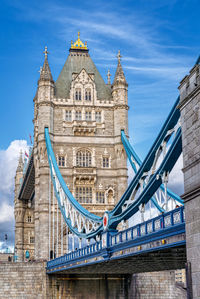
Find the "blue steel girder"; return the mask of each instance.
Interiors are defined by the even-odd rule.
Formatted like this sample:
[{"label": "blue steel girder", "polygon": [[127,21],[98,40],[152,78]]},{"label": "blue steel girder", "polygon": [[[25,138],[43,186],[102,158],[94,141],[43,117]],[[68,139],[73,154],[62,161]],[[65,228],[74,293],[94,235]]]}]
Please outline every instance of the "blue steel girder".
[{"label": "blue steel girder", "polygon": [[[139,181],[146,172],[147,174],[153,164],[156,153],[166,136],[168,131],[173,129],[177,124],[179,120],[180,116],[180,112],[177,108],[177,106],[179,102],[179,97],[178,97],[163,126],[159,134],[142,164],[138,171],[120,200],[115,207],[109,214],[110,222],[113,217],[119,217],[122,213],[122,207],[124,204],[130,197],[132,193],[133,189],[137,187]],[[176,160],[170,162],[172,166],[170,170],[166,169],[162,169],[162,172],[167,171],[171,171],[171,170],[175,164],[182,150],[181,137],[181,130],[179,127],[179,135],[177,131],[176,137],[172,143],[169,150],[171,149],[178,150],[179,148],[179,153]],[[180,145],[178,148],[174,148],[173,145],[175,141],[180,134]],[[137,200],[133,205],[134,207],[136,202],[139,205],[146,202],[151,199],[152,196],[146,200],[142,200],[141,202]],[[168,152],[163,162],[160,166],[161,167],[166,159],[167,159],[169,152]],[[147,188],[147,186],[145,186],[145,188],[142,194],[140,195],[144,194],[144,192]],[[157,188],[159,188],[162,182],[159,183]],[[159,167],[157,172],[161,171]],[[156,191],[154,187],[154,192]],[[120,217],[121,220],[122,222],[122,218]],[[160,180],[161,182],[161,177]],[[153,195],[154,193],[151,194]]]},{"label": "blue steel girder", "polygon": [[159,168],[155,174],[153,175],[151,179],[138,198],[125,210],[115,214],[113,213],[114,209],[112,212],[112,216],[110,216],[109,225],[110,223],[110,228],[116,228],[116,227],[122,220],[126,220],[128,219],[139,210],[139,206],[143,203],[147,203],[151,198],[156,191],[160,186],[162,184],[162,180],[161,176],[165,171],[170,172],[180,155],[182,151],[182,149],[181,128],[178,129],[178,130],[172,146],[170,148],[167,154],[165,159],[161,164]]},{"label": "blue steel girder", "polygon": [[102,233],[104,229],[115,229],[122,220],[126,220],[138,211],[141,204],[146,203],[151,199],[153,195],[162,183],[161,175],[166,172],[170,172],[179,157],[182,150],[181,137],[181,128],[175,131],[175,136],[165,157],[156,172],[150,176],[148,183],[144,188],[140,196],[124,209],[126,202],[130,199],[135,188],[137,188],[139,181],[151,168],[157,152],[163,141],[168,141],[171,136],[168,132],[173,131],[177,125],[180,115],[180,113],[177,107],[180,98],[178,98],[153,145],[141,166],[125,192],[113,210],[109,212],[106,212],[108,219],[106,227],[103,227],[103,217],[96,216],[82,207],[73,196],[67,186],[59,170],[51,144],[48,128],[45,128],[45,136],[48,158],[53,185],[58,204],[65,221],[72,232],[82,238],[93,238]]},{"label": "blue steel girder", "polygon": [[[61,174],[57,164],[55,156],[53,151],[49,134],[48,128],[45,128],[45,138],[47,150],[48,158],[50,169],[52,182],[54,187],[54,190],[59,207],[64,219],[71,231],[81,238],[89,238],[93,237],[101,232],[103,227],[102,222],[102,217],[100,217],[91,213],[80,205],[76,199],[75,199],[70,191],[67,186]],[[90,223],[97,224],[98,228],[94,232],[78,231],[77,226],[73,225],[71,217],[67,217],[66,212],[66,208],[64,204],[61,199],[61,193],[63,189],[65,199],[67,199],[71,209],[73,210],[72,213],[76,213],[75,218],[75,222],[77,222],[77,219],[81,214],[82,218],[78,221],[89,221]],[[59,188],[57,187],[59,183]]]},{"label": "blue steel girder", "polygon": [[[130,163],[133,169],[135,174],[137,173],[136,165],[141,166],[142,162],[141,160],[134,150],[126,136],[124,132],[124,130],[122,130],[121,133],[121,139],[128,157]],[[176,201],[182,205],[184,205],[184,201],[176,194],[168,188],[167,189],[167,195],[171,198],[172,198]],[[151,200],[152,202],[160,212],[164,212],[165,211],[158,203],[154,197],[152,197]],[[161,184],[160,188],[164,193],[164,188],[165,188],[163,184]]]}]

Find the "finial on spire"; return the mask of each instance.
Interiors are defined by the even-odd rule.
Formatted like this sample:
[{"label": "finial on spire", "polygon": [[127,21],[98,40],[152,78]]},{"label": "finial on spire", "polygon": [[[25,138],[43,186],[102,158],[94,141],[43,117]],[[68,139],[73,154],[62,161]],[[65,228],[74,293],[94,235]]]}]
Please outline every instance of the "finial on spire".
[{"label": "finial on spire", "polygon": [[45,46],[45,51],[43,52],[45,55],[45,59],[47,59],[48,55],[49,51],[48,53],[47,46]]},{"label": "finial on spire", "polygon": [[118,57],[118,63],[122,62],[121,61],[122,56],[121,55],[120,50],[118,50],[117,59]]},{"label": "finial on spire", "polygon": [[111,84],[110,78],[111,76],[110,70],[108,68],[107,76],[108,84]]},{"label": "finial on spire", "polygon": [[40,70],[38,71],[40,74],[41,75],[42,70],[42,66],[40,66]]},{"label": "finial on spire", "polygon": [[87,42],[85,42],[85,45],[80,39],[80,30],[78,33],[78,38],[74,44],[72,40],[71,43],[71,49],[80,49],[87,50]]},{"label": "finial on spire", "polygon": [[38,80],[47,80],[53,82],[53,80],[51,72],[48,61],[48,53],[49,53],[47,49],[47,46],[45,46],[45,51],[43,52],[45,55],[45,57],[43,67],[40,67],[39,74],[40,72],[40,79]]}]

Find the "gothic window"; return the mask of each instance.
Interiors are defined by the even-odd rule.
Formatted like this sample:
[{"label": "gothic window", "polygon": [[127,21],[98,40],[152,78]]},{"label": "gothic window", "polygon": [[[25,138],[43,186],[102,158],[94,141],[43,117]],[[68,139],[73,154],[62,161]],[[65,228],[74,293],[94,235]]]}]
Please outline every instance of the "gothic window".
[{"label": "gothic window", "polygon": [[95,114],[95,118],[96,122],[100,123],[101,121],[101,111],[96,111]]},{"label": "gothic window", "polygon": [[82,187],[76,187],[76,201],[77,199],[79,203],[92,203],[92,188],[90,187],[80,186]]},{"label": "gothic window", "polygon": [[65,157],[63,156],[58,156],[58,166],[63,167],[65,166]]},{"label": "gothic window", "polygon": [[86,150],[84,151],[78,151],[76,154],[76,166],[83,167],[90,167],[91,165],[91,152],[90,152]]},{"label": "gothic window", "polygon": [[77,101],[81,101],[81,90],[82,89],[78,88],[76,89],[75,90],[75,100]]},{"label": "gothic window", "polygon": [[85,94],[85,100],[87,101],[91,101],[91,90],[90,89],[86,89]]},{"label": "gothic window", "polygon": [[75,120],[81,120],[82,119],[82,115],[81,111],[76,111],[75,114]]},{"label": "gothic window", "polygon": [[33,244],[34,242],[34,237],[30,237],[30,243]]},{"label": "gothic window", "polygon": [[105,197],[104,192],[100,191],[97,191],[96,194],[96,203],[104,203],[105,201]]},{"label": "gothic window", "polygon": [[27,220],[30,224],[31,220],[31,216],[28,216],[27,219]]},{"label": "gothic window", "polygon": [[72,111],[68,110],[66,110],[65,119],[67,121],[71,121],[72,119]]},{"label": "gothic window", "polygon": [[107,198],[108,204],[113,204],[113,190],[111,189],[109,189],[107,194]]},{"label": "gothic window", "polygon": [[90,111],[86,111],[85,114],[85,120],[90,121],[92,120],[92,112]]},{"label": "gothic window", "polygon": [[102,164],[104,165],[102,165],[103,167],[104,168],[109,168],[109,157],[103,157],[102,163],[103,162]]}]

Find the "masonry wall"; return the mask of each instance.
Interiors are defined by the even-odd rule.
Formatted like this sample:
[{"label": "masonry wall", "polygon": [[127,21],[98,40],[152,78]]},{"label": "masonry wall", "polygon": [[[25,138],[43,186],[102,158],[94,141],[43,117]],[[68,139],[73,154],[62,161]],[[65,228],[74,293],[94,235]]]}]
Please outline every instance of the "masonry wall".
[{"label": "masonry wall", "polygon": [[[191,277],[193,293],[193,298],[195,299],[200,298],[200,75],[199,77],[200,69],[200,65],[196,64],[190,72],[190,74],[183,79],[179,88],[180,92],[180,106],[181,116],[182,132],[183,154],[184,191],[184,195],[182,197],[185,203],[186,237],[187,259],[188,264],[191,264]],[[190,273],[188,273],[189,277]]]},{"label": "masonry wall", "polygon": [[130,289],[132,289],[128,298],[131,299],[177,299],[175,298],[183,299],[187,299],[187,294],[186,290],[185,285],[177,284],[175,281],[175,271],[164,271],[160,272],[154,272],[134,274],[132,277]]},{"label": "masonry wall", "polygon": [[66,298],[73,299],[135,299],[187,299],[186,290],[180,285],[176,284],[174,271],[167,271],[147,273],[143,273],[131,275],[67,275],[54,275],[48,277],[45,272],[46,263],[40,262],[24,262],[16,263],[0,262],[0,299],[10,298],[11,299],[58,299],[56,298],[62,299]]},{"label": "masonry wall", "polygon": [[43,299],[48,298],[48,278],[45,272],[45,267],[46,263],[38,262],[26,262],[28,263],[22,262],[15,263],[7,262],[0,262],[0,299],[6,299],[4,298],[14,299]]},{"label": "masonry wall", "polygon": [[131,275],[91,275],[80,275],[50,276],[49,286],[50,286],[51,299],[58,298],[70,298],[77,299],[81,298],[94,299],[144,299],[186,299],[187,297],[185,286],[175,283],[175,275],[174,271],[163,271],[159,272],[143,273]]}]

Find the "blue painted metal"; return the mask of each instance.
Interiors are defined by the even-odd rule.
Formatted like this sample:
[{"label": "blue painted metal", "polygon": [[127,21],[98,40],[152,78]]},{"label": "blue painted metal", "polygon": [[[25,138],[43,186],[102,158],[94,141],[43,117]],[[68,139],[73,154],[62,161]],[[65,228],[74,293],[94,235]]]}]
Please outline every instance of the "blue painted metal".
[{"label": "blue painted metal", "polygon": [[[167,132],[173,129],[176,125],[180,117],[180,113],[177,107],[179,101],[178,97],[171,111],[160,132],[148,154],[138,171],[120,200],[112,211],[108,212],[108,225],[107,229],[116,229],[117,225],[123,220],[126,220],[138,211],[141,204],[146,203],[151,199],[153,195],[162,184],[161,175],[165,172],[170,172],[179,157],[182,150],[181,135],[181,128],[178,129],[167,153],[164,159],[155,174],[151,176],[149,181],[140,195],[129,207],[122,211],[122,207],[132,194],[134,188],[136,188],[141,177],[151,169],[157,151],[164,140],[168,140],[170,136],[168,138]],[[50,168],[51,172],[51,176],[54,186],[54,190],[56,190],[56,183],[52,171],[52,165],[53,167],[62,189],[72,205],[73,205],[78,212],[88,219],[100,223],[100,225],[97,230],[87,234],[84,232],[80,232],[75,228],[73,228],[71,221],[65,214],[64,207],[61,205],[59,192],[55,191],[59,207],[66,223],[69,226],[70,230],[80,237],[92,238],[103,232],[103,228],[102,217],[97,216],[89,212],[80,205],[73,196],[66,185],[56,162],[49,135],[48,128],[45,128],[45,137]],[[128,149],[128,153],[131,154],[131,149],[129,145]],[[137,161],[141,163],[138,156],[135,154]]]},{"label": "blue painted metal", "polygon": [[[121,139],[128,157],[130,163],[136,175],[137,171],[136,166],[133,160],[134,159],[139,167],[140,165],[141,167],[142,162],[141,160],[134,150],[127,138],[123,130],[121,132]],[[167,192],[168,196],[172,198],[182,205],[184,205],[184,201],[176,194],[168,188],[167,187]],[[155,199],[156,198],[152,197],[151,200],[156,207],[160,212],[164,212],[164,209],[161,207],[159,205]],[[163,183],[160,187],[160,188],[164,193],[164,188]],[[133,158],[132,160],[132,156]]]},{"label": "blue painted metal", "polygon": [[[51,144],[48,128],[45,128],[45,138],[47,150],[49,164],[51,173],[51,177],[54,187],[55,194],[59,205],[59,207],[63,216],[65,221],[69,227],[72,232],[73,232],[80,237],[86,237],[90,238],[95,236],[92,234],[81,233],[77,231],[79,230],[73,228],[72,224],[70,219],[66,217],[64,209],[62,205],[61,205],[59,193],[57,191],[56,193],[55,178],[53,175],[52,168],[52,163],[56,173],[56,175],[65,194],[71,203],[75,208],[77,211],[90,220],[103,223],[102,222],[102,217],[100,217],[91,213],[80,205],[73,196],[67,186],[62,176],[58,167],[54,153]],[[101,225],[99,229],[95,232],[95,235],[99,233],[103,230],[103,225]]]},{"label": "blue painted metal", "polygon": [[[100,263],[106,260],[113,259],[112,255],[116,252],[151,242],[167,238],[185,233],[185,225],[184,208],[183,206],[174,210],[161,215],[150,220],[120,232],[113,236],[107,232],[108,236],[108,244],[106,248],[102,246],[102,241],[98,242],[62,256],[55,259],[51,261],[47,262],[47,271],[51,271],[51,273],[64,270],[66,265],[68,269],[75,267],[80,267],[84,265],[73,265],[72,262],[82,262],[90,258],[94,258],[103,257],[105,258],[94,263]],[[170,247],[174,247],[185,244],[185,241],[181,241],[179,242],[175,242],[171,244],[163,244],[162,246],[158,245],[157,247],[151,248],[137,252],[131,253],[131,255],[140,254],[148,251],[157,250],[161,250]],[[166,225],[165,219],[168,219],[169,217],[174,220]],[[121,259],[127,256],[127,255],[120,256]],[[143,232],[143,227],[147,228]],[[150,228],[151,223],[152,230],[148,229]],[[92,263],[88,262],[87,265]],[[134,234],[136,230],[137,234]],[[115,259],[120,257],[114,257]]]},{"label": "blue painted metal", "polygon": [[[177,108],[179,101],[179,97],[178,97],[170,113],[153,145],[150,150],[138,171],[120,200],[115,207],[109,214],[110,222],[113,217],[122,214],[122,207],[124,203],[131,195],[133,189],[135,188],[143,174],[143,173],[148,172],[152,165],[154,160],[155,155],[159,147],[166,135],[168,131],[174,128],[180,117],[180,112]],[[166,170],[167,171],[171,171],[180,154],[182,150],[181,137],[181,131],[179,128],[179,134],[178,131],[176,137],[173,142],[174,146],[177,141],[177,135],[178,137],[178,146],[174,147],[173,144],[170,148],[178,151],[173,155],[175,160],[168,161],[168,164],[172,166],[165,169],[164,170],[163,166],[161,171],[161,167],[165,161],[163,161],[158,172]],[[137,200],[134,204],[133,202],[134,208],[137,201],[137,210],[136,208],[135,211],[136,213],[138,211],[138,207],[141,203],[145,203],[150,200],[153,194],[154,194],[156,190],[154,187],[154,191],[150,197],[145,194],[147,197],[142,200]],[[156,184],[158,188],[162,183],[160,178],[160,183]],[[142,193],[143,195],[146,189],[147,191],[147,185]],[[118,217],[119,223],[122,219],[122,217]],[[168,159],[169,151],[165,158]],[[131,213],[129,213],[130,217],[132,216]],[[141,199],[141,195],[140,198]]]},{"label": "blue painted metal", "polygon": [[[110,212],[110,216],[111,215],[109,220],[110,228],[116,228],[116,227],[122,220],[126,220],[128,219],[139,210],[139,206],[143,203],[147,203],[162,183],[161,175],[162,175],[164,171],[170,172],[180,155],[182,151],[181,129],[179,128],[177,132],[176,136],[165,158],[157,171],[153,176],[140,195],[135,201],[133,201],[132,205],[124,211],[121,210],[121,206],[115,208]],[[137,173],[132,182],[136,184],[138,180]],[[140,175],[140,169],[138,172]]]}]

